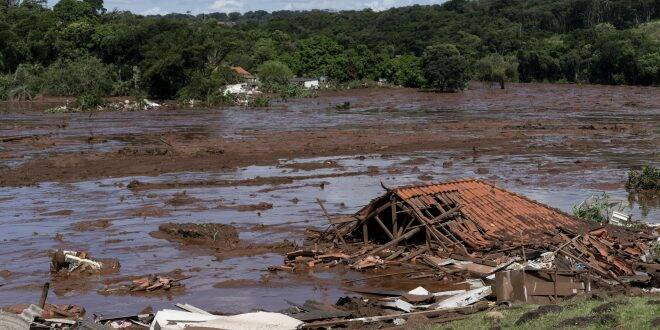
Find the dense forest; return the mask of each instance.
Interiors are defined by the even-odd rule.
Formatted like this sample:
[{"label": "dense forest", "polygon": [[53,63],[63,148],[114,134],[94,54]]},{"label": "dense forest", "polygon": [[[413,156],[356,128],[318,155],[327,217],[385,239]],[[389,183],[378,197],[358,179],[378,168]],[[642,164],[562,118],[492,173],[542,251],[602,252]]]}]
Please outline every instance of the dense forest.
[{"label": "dense forest", "polygon": [[323,76],[338,82],[385,78],[394,84],[413,87],[433,87],[444,90],[461,89],[470,78],[503,82],[506,80],[646,85],[660,84],[660,0],[452,0],[439,5],[402,7],[379,12],[370,10],[333,12],[320,10],[234,13],[174,14],[163,16],[143,16],[123,11],[107,11],[102,0],[62,0],[50,9],[43,0],[0,0],[0,98],[25,99],[38,95],[71,96],[92,93],[108,96],[138,94],[163,99],[211,99],[219,87],[236,79],[227,67],[241,66],[254,73],[276,71],[286,75]]}]

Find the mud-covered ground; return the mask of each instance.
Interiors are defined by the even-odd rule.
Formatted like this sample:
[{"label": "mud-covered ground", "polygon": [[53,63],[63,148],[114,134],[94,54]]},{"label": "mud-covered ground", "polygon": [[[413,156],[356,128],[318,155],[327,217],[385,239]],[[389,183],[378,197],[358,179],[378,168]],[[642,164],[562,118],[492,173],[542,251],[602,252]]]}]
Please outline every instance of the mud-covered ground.
[{"label": "mud-covered ground", "polygon": [[[363,274],[336,269],[312,273],[268,273],[266,266],[282,264],[282,253],[303,239],[306,226],[321,226],[327,223],[315,200],[321,198],[331,213],[351,213],[382,192],[381,183],[388,186],[471,177],[479,177],[570,213],[571,206],[600,191],[633,202],[634,217],[650,222],[660,222],[657,198],[628,195],[622,186],[629,168],[648,163],[659,165],[658,140],[660,121],[660,97],[659,88],[528,84],[519,84],[503,90],[477,87],[460,94],[433,94],[404,89],[378,89],[324,92],[317,98],[288,101],[268,109],[187,109],[120,113],[43,114],[43,104],[2,104],[0,112],[0,305],[37,301],[42,283],[53,279],[49,302],[80,304],[91,313],[110,315],[136,313],[149,305],[156,309],[181,301],[214,311],[242,312],[257,308],[273,310],[310,299],[335,303],[338,297],[349,294],[343,280],[360,278]],[[50,278],[48,251],[59,248],[88,251],[94,258],[117,258],[122,265],[118,274],[63,281]],[[159,226],[169,223],[213,223],[234,225],[238,232],[240,249],[218,249],[186,244],[157,234]],[[148,274],[162,274],[180,270],[185,288],[172,293],[134,296],[98,294],[105,285]],[[385,278],[350,285],[404,290],[420,284]],[[351,109],[339,110],[335,106],[350,101]],[[425,283],[428,288],[445,284]]]}]

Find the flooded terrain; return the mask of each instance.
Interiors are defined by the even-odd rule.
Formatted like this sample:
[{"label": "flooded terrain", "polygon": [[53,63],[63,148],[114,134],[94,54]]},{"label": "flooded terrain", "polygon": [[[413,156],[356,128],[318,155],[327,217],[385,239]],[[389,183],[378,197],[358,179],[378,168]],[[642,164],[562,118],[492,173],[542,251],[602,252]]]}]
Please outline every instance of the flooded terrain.
[{"label": "flooded terrain", "polygon": [[[267,266],[281,264],[283,250],[303,240],[307,226],[322,228],[327,222],[315,199],[321,199],[331,214],[351,214],[389,187],[464,178],[479,178],[570,213],[573,205],[594,194],[604,193],[631,202],[634,218],[660,224],[658,197],[630,195],[623,189],[627,171],[647,163],[659,164],[660,96],[657,88],[528,84],[513,85],[504,91],[476,86],[465,93],[447,94],[422,93],[407,89],[371,89],[320,93],[318,98],[294,100],[265,109],[190,109],[121,113],[42,114],[37,107],[4,104],[0,121],[0,305],[37,301],[43,283],[50,280],[48,251],[60,248],[87,251],[96,258],[117,258],[122,265],[119,273],[80,280],[52,281],[49,302],[82,305],[91,313],[110,315],[133,314],[149,306],[159,309],[181,301],[212,311],[235,313],[258,309],[277,310],[310,299],[333,303],[340,297],[350,294],[344,280],[361,278],[362,273],[339,269],[309,273],[267,272]],[[241,252],[187,246],[155,234],[161,224],[172,223],[216,223],[236,226],[242,246]],[[136,276],[177,271],[191,277],[183,281],[185,289],[167,294],[105,295],[98,292],[106,286]],[[350,284],[359,287],[413,288],[416,284],[372,280]],[[336,108],[349,101],[350,109]]]}]

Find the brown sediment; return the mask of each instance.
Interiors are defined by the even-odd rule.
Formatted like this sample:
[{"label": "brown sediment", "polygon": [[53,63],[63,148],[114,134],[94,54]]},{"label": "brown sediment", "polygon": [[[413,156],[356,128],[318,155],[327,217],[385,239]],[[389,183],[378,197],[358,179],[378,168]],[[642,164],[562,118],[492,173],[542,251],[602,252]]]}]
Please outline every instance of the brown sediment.
[{"label": "brown sediment", "polygon": [[187,195],[186,191],[176,193],[173,197],[167,200],[166,203],[173,206],[180,206],[192,204],[197,202],[201,200],[198,199]]},{"label": "brown sediment", "polygon": [[169,211],[165,210],[165,209],[154,206],[144,206],[130,212],[129,213],[130,216],[147,218],[145,217],[163,217],[169,215]]},{"label": "brown sediment", "polygon": [[71,226],[73,230],[80,231],[91,231],[105,229],[111,226],[111,224],[109,220],[105,219],[98,219],[100,220],[83,221],[77,222],[73,224]]},{"label": "brown sediment", "polygon": [[215,288],[229,288],[250,287],[256,287],[260,286],[260,282],[255,281],[251,280],[239,279],[238,280],[234,279],[229,279],[231,280],[228,280],[216,283],[212,286]]},{"label": "brown sediment", "polygon": [[301,162],[282,164],[277,167],[288,168],[296,170],[310,171],[314,170],[330,168],[340,168],[339,164],[335,161],[331,160],[320,162],[305,162],[299,163]]},{"label": "brown sediment", "polygon": [[183,245],[200,245],[207,248],[222,249],[231,249],[236,247],[239,242],[238,232],[235,227],[230,225],[211,223],[196,224],[196,223],[167,223],[159,226],[158,231],[152,232],[150,235],[156,238],[162,238],[177,242]]},{"label": "brown sediment", "polygon": [[301,176],[282,176],[262,177],[258,176],[250,179],[236,180],[217,180],[195,181],[156,182],[143,182],[136,180],[131,181],[126,187],[132,191],[139,191],[161,189],[189,188],[204,187],[249,186],[274,185],[283,185],[303,180],[324,178],[337,177],[345,177],[363,175],[367,172],[357,171],[353,172],[347,172],[332,174],[325,174]]},{"label": "brown sediment", "polygon": [[40,215],[47,216],[68,216],[72,214],[73,214],[73,210],[58,210],[60,211],[55,211],[43,213]]},{"label": "brown sediment", "polygon": [[231,209],[236,210],[241,212],[258,211],[262,211],[270,209],[274,208],[272,207],[274,206],[270,203],[265,202],[261,202],[256,204],[234,205],[221,204],[216,208],[221,209]]}]

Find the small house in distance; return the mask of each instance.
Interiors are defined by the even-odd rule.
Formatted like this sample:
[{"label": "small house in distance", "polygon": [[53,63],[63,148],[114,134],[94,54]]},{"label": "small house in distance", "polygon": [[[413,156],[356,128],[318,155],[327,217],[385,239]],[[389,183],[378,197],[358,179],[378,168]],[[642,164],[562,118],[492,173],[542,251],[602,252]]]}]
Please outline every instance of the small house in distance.
[{"label": "small house in distance", "polygon": [[320,87],[319,80],[320,79],[308,78],[299,77],[295,77],[290,80],[292,84],[303,87],[307,89],[317,89]]},{"label": "small house in distance", "polygon": [[242,82],[247,84],[251,86],[253,86],[257,85],[258,81],[257,82],[257,77],[253,75],[249,72],[243,68],[239,66],[234,66],[236,67],[231,67],[231,70],[235,72]]}]

